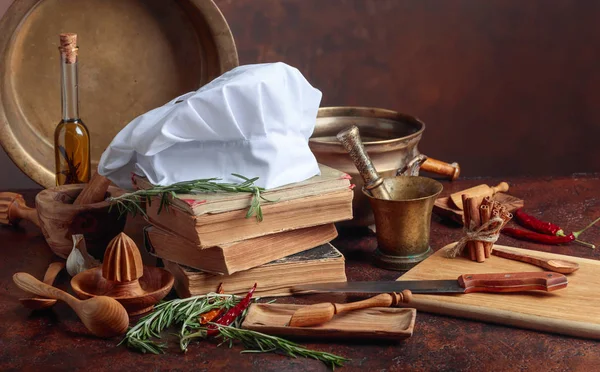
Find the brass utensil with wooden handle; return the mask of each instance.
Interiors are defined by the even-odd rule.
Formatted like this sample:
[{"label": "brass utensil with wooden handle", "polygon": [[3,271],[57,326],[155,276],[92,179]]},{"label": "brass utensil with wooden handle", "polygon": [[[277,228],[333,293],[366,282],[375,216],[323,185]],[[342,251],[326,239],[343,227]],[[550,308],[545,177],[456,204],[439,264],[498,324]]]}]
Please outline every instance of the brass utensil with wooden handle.
[{"label": "brass utensil with wooden handle", "polygon": [[[54,305],[57,301],[56,299],[37,297],[32,297],[30,298],[23,298],[19,299],[22,305],[28,308],[35,310],[39,310],[43,309],[48,308]],[[47,269],[43,279],[43,283],[51,286],[54,282],[55,279],[60,272],[65,266],[65,263],[61,262],[52,262]]]},{"label": "brass utensil with wooden handle", "polygon": [[13,275],[13,280],[18,287],[26,291],[42,296],[61,300],[67,303],[77,314],[88,330],[93,334],[99,337],[108,338],[124,334],[127,330],[129,325],[129,317],[124,307],[118,302],[112,298],[104,296],[98,296],[82,301],[61,290],[43,283],[26,273],[20,272]]},{"label": "brass utensil with wooden handle", "polygon": [[0,224],[17,226],[21,220],[27,220],[38,226],[40,226],[38,215],[36,209],[28,207],[22,195],[10,192],[0,192]]},{"label": "brass utensil with wooden handle", "polygon": [[295,311],[290,320],[289,326],[294,327],[307,327],[322,324],[332,319],[334,315],[344,312],[374,307],[387,307],[410,302],[412,295],[409,290],[405,290],[400,293],[384,293],[365,300],[343,304],[335,303],[320,303],[303,307]]},{"label": "brass utensil with wooden handle", "polygon": [[463,205],[462,196],[463,194],[467,195],[467,198],[480,197],[492,196],[498,192],[506,192],[509,190],[509,186],[507,182],[502,182],[495,186],[491,187],[484,184],[480,185],[464,190],[451,194],[450,197],[453,203],[458,209],[463,210]]},{"label": "brass utensil with wooden handle", "polygon": [[424,162],[420,167],[421,170],[437,174],[444,176],[452,181],[456,180],[460,174],[460,167],[458,163],[448,163],[438,160],[431,158],[427,158]]},{"label": "brass utensil with wooden handle", "polygon": [[569,274],[579,269],[579,263],[557,259],[552,259],[540,258],[529,255],[514,252],[498,248],[494,248],[491,254],[501,257],[528,263],[556,272],[564,274]]},{"label": "brass utensil with wooden handle", "polygon": [[387,200],[391,199],[390,195],[383,181],[384,179],[380,177],[364,147],[360,136],[358,127],[354,125],[349,128],[341,131],[336,135],[342,145],[348,152],[351,158],[364,181],[364,189],[368,190],[373,197]]}]

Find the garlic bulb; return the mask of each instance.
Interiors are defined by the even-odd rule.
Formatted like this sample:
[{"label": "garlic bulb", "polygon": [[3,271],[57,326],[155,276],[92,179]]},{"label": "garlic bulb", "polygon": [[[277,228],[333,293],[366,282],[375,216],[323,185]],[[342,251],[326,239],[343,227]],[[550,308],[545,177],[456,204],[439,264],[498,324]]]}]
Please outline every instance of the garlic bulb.
[{"label": "garlic bulb", "polygon": [[72,235],[73,243],[73,248],[67,259],[66,264],[66,269],[70,276],[74,276],[81,272],[94,267],[100,266],[100,262],[88,254],[86,248],[84,236],[81,234]]}]

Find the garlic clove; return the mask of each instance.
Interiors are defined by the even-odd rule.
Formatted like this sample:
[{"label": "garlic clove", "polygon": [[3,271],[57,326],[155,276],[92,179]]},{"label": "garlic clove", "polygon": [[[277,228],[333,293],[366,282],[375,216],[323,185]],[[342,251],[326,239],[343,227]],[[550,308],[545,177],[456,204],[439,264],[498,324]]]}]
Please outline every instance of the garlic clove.
[{"label": "garlic clove", "polygon": [[66,264],[66,268],[69,275],[74,276],[81,272],[94,267],[100,266],[100,262],[88,254],[86,249],[84,236],[81,234],[76,234],[72,236],[73,242],[73,248],[67,259]]}]

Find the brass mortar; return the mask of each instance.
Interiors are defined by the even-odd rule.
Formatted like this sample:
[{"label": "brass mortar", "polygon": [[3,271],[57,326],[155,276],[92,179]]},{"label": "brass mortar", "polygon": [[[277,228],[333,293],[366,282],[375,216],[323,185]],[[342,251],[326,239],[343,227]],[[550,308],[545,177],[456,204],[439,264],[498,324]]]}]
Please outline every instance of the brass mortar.
[{"label": "brass mortar", "polygon": [[365,188],[362,193],[369,201],[374,213],[378,246],[374,256],[374,263],[378,266],[388,269],[397,270],[408,270],[431,254],[432,250],[429,245],[431,217],[435,200],[443,188],[441,183],[429,178],[416,176],[400,176],[392,178],[385,178],[384,183],[392,199],[386,200],[373,197]]},{"label": "brass mortar", "polygon": [[[337,139],[336,134],[345,128],[355,125],[359,128],[361,134],[364,147],[380,176],[386,178],[395,177],[398,171],[406,168],[412,160],[418,159],[420,155],[417,146],[425,129],[425,124],[417,118],[412,116],[385,109],[364,107],[324,107],[319,109],[314,132],[309,141],[309,146],[319,163],[329,166],[347,173],[352,177],[351,182],[356,185],[356,190],[362,189],[363,181],[347,152]],[[353,220],[343,222],[342,225],[367,226],[374,224],[374,218],[367,198],[361,192],[356,192],[353,201]],[[455,179],[460,174],[460,169],[457,163],[448,164],[430,158],[421,165],[421,169]]]}]

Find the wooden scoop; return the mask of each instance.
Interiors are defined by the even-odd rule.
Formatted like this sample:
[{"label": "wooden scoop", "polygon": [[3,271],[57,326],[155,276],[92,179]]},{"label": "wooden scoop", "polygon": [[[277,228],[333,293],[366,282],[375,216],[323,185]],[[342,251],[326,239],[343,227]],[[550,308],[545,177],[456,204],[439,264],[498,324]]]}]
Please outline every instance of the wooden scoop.
[{"label": "wooden scoop", "polygon": [[450,197],[453,203],[458,209],[463,210],[464,206],[463,205],[462,195],[466,194],[468,198],[492,196],[498,192],[506,192],[509,190],[509,186],[507,182],[502,182],[495,186],[491,187],[484,184],[480,185],[461,191],[451,194]]},{"label": "wooden scoop", "polygon": [[558,273],[566,274],[571,273],[579,269],[579,264],[574,262],[557,259],[547,259],[535,257],[528,255],[514,252],[494,247],[492,254],[505,258],[529,263]]},{"label": "wooden scoop", "polygon": [[[26,307],[35,310],[39,310],[43,309],[48,308],[54,305],[58,301],[55,299],[44,298],[36,297],[30,298],[22,298],[18,300]],[[59,272],[65,267],[65,263],[61,262],[52,262],[49,266],[45,274],[42,282],[51,286]]]},{"label": "wooden scoop", "polygon": [[349,311],[374,307],[386,307],[410,302],[412,295],[410,290],[405,290],[400,293],[384,293],[365,300],[345,304],[329,303],[320,303],[303,307],[295,311],[290,320],[289,326],[294,327],[306,327],[313,326],[328,322],[336,314]]},{"label": "wooden scoop", "polygon": [[110,297],[102,296],[98,296],[83,301],[79,300],[65,292],[56,288],[43,283],[26,273],[21,272],[13,274],[13,280],[18,287],[24,290],[38,295],[61,300],[67,303],[77,314],[88,330],[96,336],[106,338],[124,334],[127,330],[129,325],[129,317],[123,306],[118,302]]}]

